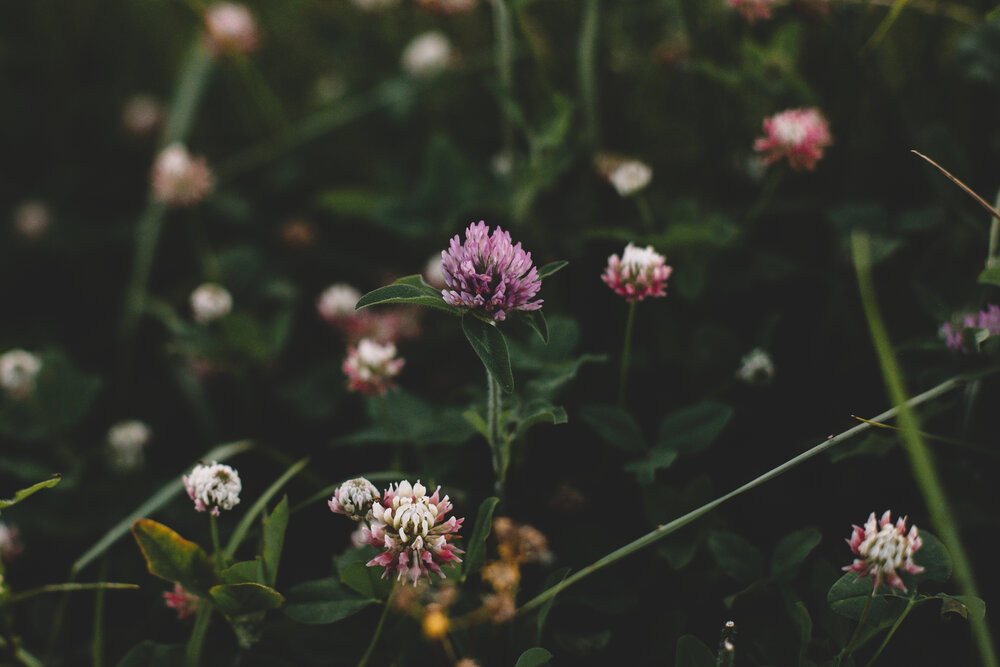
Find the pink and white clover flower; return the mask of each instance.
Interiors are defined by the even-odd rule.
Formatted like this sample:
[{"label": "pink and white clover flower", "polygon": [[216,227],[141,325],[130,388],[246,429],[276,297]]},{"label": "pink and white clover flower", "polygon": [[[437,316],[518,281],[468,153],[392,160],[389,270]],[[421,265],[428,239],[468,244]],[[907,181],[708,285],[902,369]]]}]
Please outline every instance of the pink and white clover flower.
[{"label": "pink and white clover flower", "polygon": [[628,243],[620,259],[617,254],[610,255],[606,269],[600,278],[617,293],[625,297],[627,301],[640,301],[648,297],[666,297],[666,282],[672,272],[672,267],[665,264],[665,257],[655,252],[652,246],[648,246],[644,249]]},{"label": "pink and white clover flower", "polygon": [[343,361],[342,369],[348,377],[348,389],[370,396],[375,395],[383,395],[394,386],[392,380],[400,371],[405,362],[400,358],[396,358],[397,351],[395,345],[391,343],[381,344],[371,339],[365,338],[360,341],[357,346],[349,348],[347,358]]},{"label": "pink and white clover flower", "polygon": [[220,515],[220,509],[229,510],[240,502],[241,482],[238,472],[229,466],[213,461],[210,465],[202,464],[196,465],[191,474],[182,478],[188,495],[194,502],[196,510],[200,512],[208,511],[215,516]]},{"label": "pink and white clover flower", "polygon": [[370,567],[384,566],[383,578],[395,573],[400,581],[410,580],[414,586],[425,576],[430,580],[430,571],[446,579],[440,565],[462,562],[458,555],[464,552],[451,544],[465,519],[454,517],[444,518],[453,508],[448,496],[440,498],[440,487],[430,496],[426,496],[426,489],[419,481],[412,485],[404,480],[386,490],[380,502],[373,503],[370,527],[366,531],[369,545],[385,550],[366,564]]},{"label": "pink and white clover flower", "polygon": [[924,571],[923,567],[916,564],[913,559],[913,554],[921,548],[922,542],[915,525],[906,532],[906,517],[901,517],[894,525],[891,519],[891,514],[888,509],[877,522],[875,512],[871,513],[864,527],[854,525],[851,537],[846,540],[854,554],[858,556],[851,565],[845,566],[842,570],[856,572],[860,577],[873,576],[875,591],[883,582],[906,593],[907,589],[897,571],[901,570],[911,574],[918,574]]},{"label": "pink and white clover flower", "polygon": [[241,4],[229,2],[217,2],[208,7],[204,17],[210,50],[216,55],[224,53],[249,54],[258,47],[260,38],[257,22],[248,8]]},{"label": "pink and white clover flower", "polygon": [[787,157],[792,170],[813,170],[817,161],[823,156],[824,149],[832,144],[832,139],[827,121],[817,108],[802,108],[783,111],[763,121],[763,127],[767,136],[755,140],[754,149],[763,154],[765,163],[770,164]]},{"label": "pink and white clover flower", "polygon": [[181,143],[173,143],[162,150],[154,162],[151,177],[151,182],[155,199],[168,205],[176,207],[191,206],[203,200],[211,191],[214,185],[214,178],[204,158],[199,156],[192,156]]},{"label": "pink and white clover flower", "polygon": [[343,514],[355,521],[361,521],[369,516],[373,504],[381,498],[378,488],[365,478],[356,478],[347,481],[337,488],[328,504],[332,512]]},{"label": "pink and white clover flower", "polygon": [[445,302],[453,306],[478,311],[487,315],[495,321],[503,321],[510,312],[516,310],[531,311],[541,309],[542,299],[532,300],[541,288],[541,280],[531,258],[531,253],[523,250],[520,243],[513,245],[509,233],[497,226],[491,235],[485,222],[481,221],[466,228],[464,244],[456,234],[451,240],[449,249],[441,253],[446,288],[441,292]]},{"label": "pink and white clover flower", "polygon": [[179,583],[175,583],[173,592],[164,592],[163,596],[165,600],[165,604],[168,608],[176,610],[179,621],[194,614],[198,609],[200,601],[200,597],[189,592],[182,587]]}]

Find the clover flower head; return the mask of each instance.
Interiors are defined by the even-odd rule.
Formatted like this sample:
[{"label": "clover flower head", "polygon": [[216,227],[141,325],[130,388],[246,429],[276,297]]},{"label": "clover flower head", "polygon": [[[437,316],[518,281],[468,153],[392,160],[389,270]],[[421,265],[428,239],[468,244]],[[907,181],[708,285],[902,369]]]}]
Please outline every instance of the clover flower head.
[{"label": "clover flower head", "polygon": [[22,203],[14,210],[13,219],[13,227],[15,232],[23,238],[29,241],[33,241],[43,236],[51,224],[51,214],[47,205],[41,201],[31,200]]},{"label": "clover flower head", "polygon": [[19,532],[17,528],[0,521],[0,561],[9,562],[24,549],[19,537]]},{"label": "clover flower head", "polygon": [[755,141],[754,150],[764,154],[765,163],[770,164],[786,157],[794,170],[814,169],[816,163],[823,155],[824,149],[832,144],[832,139],[827,121],[817,108],[801,108],[783,111],[763,121],[763,127],[767,136],[759,138]]},{"label": "clover flower head", "polygon": [[204,283],[196,288],[190,295],[190,304],[194,320],[200,324],[206,324],[220,319],[232,312],[233,300],[229,291],[220,285],[213,283]]},{"label": "clover flower head", "polygon": [[625,297],[627,301],[640,301],[648,297],[666,297],[666,282],[672,272],[672,267],[665,264],[665,257],[655,252],[652,246],[648,246],[644,249],[628,243],[620,259],[616,253],[609,257],[607,268],[602,276],[602,280],[617,293]]},{"label": "clover flower head", "polygon": [[125,129],[128,133],[136,137],[145,137],[153,133],[163,121],[165,114],[161,103],[152,95],[138,94],[128,99],[122,110],[122,122]]},{"label": "clover flower head", "polygon": [[395,345],[391,343],[381,344],[371,339],[365,338],[360,341],[357,346],[349,348],[347,358],[343,361],[342,369],[348,377],[348,389],[367,395],[383,395],[394,386],[392,379],[400,372],[405,360],[396,357],[397,352]]},{"label": "clover flower head", "polygon": [[258,47],[260,38],[258,27],[255,18],[248,8],[241,4],[229,2],[217,2],[207,8],[204,19],[207,32],[209,47],[215,55],[226,53],[249,54]]},{"label": "clover flower head", "polygon": [[747,21],[752,23],[759,19],[767,19],[771,17],[771,7],[775,5],[777,0],[727,0],[728,6],[736,9]]},{"label": "clover flower head", "polygon": [[175,583],[173,592],[164,592],[163,596],[165,600],[165,604],[168,608],[176,610],[179,621],[194,614],[198,609],[200,601],[200,597],[189,592],[182,587],[179,583]]},{"label": "clover flower head", "polygon": [[415,77],[425,77],[437,74],[448,68],[454,60],[455,56],[450,41],[442,32],[432,31],[421,34],[414,38],[407,46],[402,55],[401,62],[403,70]]},{"label": "clover flower head", "polygon": [[348,318],[356,317],[358,313],[355,309],[356,304],[362,295],[357,289],[345,283],[335,283],[326,288],[319,296],[316,303],[317,310],[321,317],[328,322],[335,325]]},{"label": "clover flower head", "polygon": [[977,330],[977,338],[1000,334],[1000,306],[991,303],[986,310],[963,315],[950,322],[943,323],[938,333],[945,339],[947,347],[954,350],[968,353],[963,341],[963,334],[966,329],[972,329]]},{"label": "clover flower head", "polygon": [[199,156],[192,156],[181,143],[173,143],[162,150],[155,160],[152,171],[151,180],[154,196],[159,201],[175,207],[191,206],[203,200],[212,190],[214,183],[214,178],[204,158]]},{"label": "clover flower head", "polygon": [[241,482],[238,472],[229,466],[214,461],[210,464],[197,464],[190,475],[183,477],[184,486],[189,496],[194,502],[196,510],[200,512],[207,511],[216,516],[220,515],[220,509],[229,510],[240,502]]},{"label": "clover flower head", "polygon": [[900,518],[894,525],[889,509],[876,521],[875,512],[871,513],[864,527],[854,525],[851,537],[846,540],[854,554],[858,556],[851,565],[843,567],[843,571],[852,571],[863,577],[870,575],[874,577],[874,590],[883,583],[906,592],[907,588],[898,573],[899,569],[914,575],[923,572],[924,568],[916,564],[913,559],[914,553],[922,547],[922,541],[914,524],[907,533],[906,526],[906,517]]},{"label": "clover flower head", "polygon": [[740,367],[736,373],[738,379],[750,385],[763,385],[771,382],[775,374],[775,366],[769,354],[761,348],[754,348],[741,359]]},{"label": "clover flower head", "polygon": [[637,160],[628,160],[615,167],[608,175],[608,179],[621,197],[628,197],[642,190],[650,183],[652,176],[652,169],[646,164]]},{"label": "clover flower head", "polygon": [[42,367],[42,362],[39,357],[22,349],[13,349],[0,356],[0,386],[10,397],[18,400],[26,398],[34,392],[36,379]]},{"label": "clover flower head", "polygon": [[368,480],[364,478],[357,478],[346,481],[337,488],[328,504],[332,512],[343,514],[356,521],[360,521],[367,518],[374,503],[380,499],[380,494],[377,488]]},{"label": "clover flower head", "polygon": [[375,502],[372,507],[370,528],[366,532],[369,544],[385,550],[366,564],[370,567],[379,566],[384,567],[383,578],[395,573],[399,581],[409,580],[414,586],[423,576],[430,580],[430,571],[446,579],[440,565],[461,562],[459,555],[464,552],[451,544],[465,519],[453,517],[444,518],[453,509],[449,497],[440,498],[440,486],[428,497],[427,490],[419,481],[412,485],[407,481],[401,481],[394,487],[390,485],[379,502]]},{"label": "clover flower head", "polygon": [[485,222],[481,221],[466,228],[464,244],[456,234],[451,240],[449,249],[441,253],[446,286],[442,293],[443,300],[452,306],[479,311],[489,316],[495,321],[503,321],[510,312],[516,310],[533,311],[541,308],[543,301],[539,299],[533,301],[541,287],[541,280],[531,258],[531,253],[523,250],[520,243],[513,245],[509,233],[497,226],[491,236]]},{"label": "clover flower head", "polygon": [[128,472],[136,470],[142,465],[144,457],[143,450],[150,440],[152,433],[150,427],[145,423],[139,420],[129,420],[116,423],[108,431],[107,440],[110,450],[112,467],[119,472]]}]

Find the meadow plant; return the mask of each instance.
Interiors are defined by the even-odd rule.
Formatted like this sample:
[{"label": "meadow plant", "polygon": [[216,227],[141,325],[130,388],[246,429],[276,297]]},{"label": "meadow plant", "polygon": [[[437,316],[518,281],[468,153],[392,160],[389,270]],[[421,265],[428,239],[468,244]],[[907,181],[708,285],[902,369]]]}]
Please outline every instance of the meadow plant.
[{"label": "meadow plant", "polygon": [[151,180],[154,196],[159,201],[173,207],[183,207],[195,205],[204,199],[213,190],[214,178],[204,158],[199,156],[192,156],[182,144],[174,143],[163,149],[157,157],[152,170]]},{"label": "meadow plant", "polygon": [[832,139],[827,121],[817,108],[802,108],[787,110],[765,119],[763,125],[766,136],[755,140],[754,149],[763,155],[765,163],[770,164],[786,158],[792,170],[813,170],[816,164],[823,156],[824,150],[832,144]]}]

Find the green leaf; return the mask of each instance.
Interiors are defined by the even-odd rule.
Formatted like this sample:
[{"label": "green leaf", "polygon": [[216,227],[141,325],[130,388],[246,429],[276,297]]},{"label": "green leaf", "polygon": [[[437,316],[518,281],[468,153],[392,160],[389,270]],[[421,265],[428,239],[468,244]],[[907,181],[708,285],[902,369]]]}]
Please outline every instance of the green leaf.
[{"label": "green leaf", "polygon": [[538,270],[538,275],[539,279],[543,279],[554,274],[567,266],[569,262],[564,260],[560,260],[545,264],[540,268]]},{"label": "green leaf", "polygon": [[670,467],[677,458],[678,452],[671,450],[654,450],[646,457],[640,460],[626,464],[623,469],[627,472],[632,472],[636,474],[637,479],[640,484],[651,484],[655,479],[655,475],[657,470]]},{"label": "green leaf", "polygon": [[549,333],[545,317],[540,309],[535,311],[521,311],[521,317],[531,329],[535,331],[543,343],[547,344],[549,340]]},{"label": "green leaf", "polygon": [[374,599],[358,597],[354,592],[347,589],[335,578],[327,578],[322,580],[307,581],[297,585],[288,591],[283,613],[292,620],[301,624],[316,625],[331,624],[355,614],[370,605],[375,603]]},{"label": "green leaf", "polygon": [[287,495],[285,495],[269,516],[263,520],[261,554],[266,583],[273,587],[276,581],[285,534],[289,518],[289,504]]},{"label": "green leaf", "polygon": [[407,285],[419,289],[428,296],[441,297],[441,290],[434,288],[426,282],[421,274],[413,274],[399,278],[392,283],[394,285]]},{"label": "green leaf", "polygon": [[346,566],[340,576],[341,583],[360,594],[366,598],[376,600],[386,600],[391,592],[393,582],[387,578],[382,577],[382,570],[377,567],[368,567],[364,562],[353,562]]},{"label": "green leaf", "polygon": [[515,663],[515,667],[541,667],[549,664],[552,657],[551,653],[545,649],[540,647],[533,647],[523,652]]},{"label": "green leaf", "polygon": [[[837,580],[829,590],[827,596],[828,603],[834,612],[855,621],[860,620],[866,601],[872,594],[873,579],[869,577],[858,577],[854,572],[847,572]],[[890,625],[902,611],[905,605],[903,599],[880,594],[876,594],[871,601],[868,624],[875,628]]]},{"label": "green leaf", "polygon": [[478,572],[485,561],[486,547],[486,541],[491,532],[493,512],[499,501],[498,497],[489,497],[480,504],[472,534],[467,542],[461,581],[465,581],[469,574]]},{"label": "green leaf", "polygon": [[658,441],[656,445],[657,450],[673,450],[683,455],[695,454],[705,450],[712,444],[734,415],[733,409],[727,405],[709,401],[673,412],[666,416],[660,424]]},{"label": "green leaf", "polygon": [[185,645],[181,644],[170,645],[158,644],[150,640],[145,640],[134,646],[117,664],[117,667],[174,667],[185,663]]},{"label": "green leaf", "polygon": [[771,579],[784,582],[790,581],[797,573],[801,565],[809,554],[820,542],[822,538],[821,532],[816,527],[808,527],[785,536],[776,547],[771,561],[770,572]]},{"label": "green leaf", "polygon": [[790,612],[791,619],[798,632],[800,640],[799,661],[800,665],[803,663],[809,646],[812,640],[812,635],[813,625],[811,617],[805,605],[802,601],[796,601]]},{"label": "green leaf", "polygon": [[463,412],[462,415],[481,435],[488,439],[489,437],[488,426],[485,420],[479,413],[472,409],[470,409]]},{"label": "green leaf", "polygon": [[729,576],[744,584],[749,584],[761,576],[764,566],[764,557],[756,547],[744,538],[730,531],[713,531],[708,537],[708,546],[716,562],[723,571]]},{"label": "green leaf", "polygon": [[581,420],[588,425],[607,443],[629,454],[644,454],[647,450],[647,444],[638,424],[628,411],[615,405],[587,405],[581,408],[580,415]]},{"label": "green leaf", "polygon": [[207,595],[210,588],[215,585],[218,581],[209,557],[202,548],[193,542],[186,540],[170,528],[151,519],[139,519],[133,524],[132,532],[145,558],[150,573],[165,580],[178,583],[187,590],[201,596]]},{"label": "green leaf", "polygon": [[439,293],[433,296],[429,294],[423,289],[410,284],[392,284],[372,291],[362,296],[356,305],[356,310],[373,305],[387,303],[402,303],[432,307],[447,311],[457,315],[461,310],[446,303]]},{"label": "green leaf", "polygon": [[914,563],[925,568],[923,573],[912,575],[902,572],[901,575],[909,587],[911,581],[914,587],[925,581],[930,581],[942,583],[950,578],[952,571],[952,563],[951,558],[944,544],[933,534],[920,529],[919,533],[922,541],[922,546],[914,555]]},{"label": "green leaf", "polygon": [[513,379],[506,341],[499,329],[493,324],[486,323],[471,313],[467,312],[462,316],[462,328],[466,337],[488,372],[505,393],[511,393],[514,388]]},{"label": "green leaf", "polygon": [[978,277],[978,282],[981,284],[988,284],[996,286],[1000,286],[1000,266],[993,266],[982,271]]},{"label": "green leaf", "polygon": [[708,647],[696,637],[688,634],[680,637],[677,642],[675,654],[674,667],[715,667],[716,663],[716,658]]},{"label": "green leaf", "polygon": [[933,597],[942,600],[941,614],[942,618],[949,613],[954,613],[959,615],[968,620],[984,620],[986,612],[986,604],[984,600],[975,596],[953,596],[945,594],[939,594]]},{"label": "green leaf", "polygon": [[264,583],[264,577],[260,558],[249,561],[242,561],[235,563],[221,572],[220,576],[221,582],[227,584],[250,583]]},{"label": "green leaf", "polygon": [[534,425],[540,423],[562,424],[567,423],[568,419],[565,409],[561,407],[549,405],[545,405],[537,408],[528,415],[519,421],[514,436],[515,441],[521,437]]},{"label": "green leaf", "polygon": [[9,499],[0,499],[0,510],[8,508],[22,501],[26,498],[43,489],[49,488],[53,487],[61,481],[60,475],[56,475],[51,479],[36,483],[31,486],[16,492],[13,498]]},{"label": "green leaf", "polygon": [[236,616],[279,608],[284,603],[285,599],[281,594],[271,588],[258,583],[239,583],[237,584],[221,584],[210,588],[209,593],[222,612],[229,616]]}]

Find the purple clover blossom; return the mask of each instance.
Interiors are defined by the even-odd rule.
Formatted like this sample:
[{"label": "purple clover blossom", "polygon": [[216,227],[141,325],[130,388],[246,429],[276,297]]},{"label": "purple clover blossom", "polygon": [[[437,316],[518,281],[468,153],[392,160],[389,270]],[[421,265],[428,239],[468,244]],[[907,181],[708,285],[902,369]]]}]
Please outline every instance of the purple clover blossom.
[{"label": "purple clover blossom", "polygon": [[963,315],[957,323],[947,322],[942,325],[939,331],[940,335],[944,338],[947,346],[951,349],[965,353],[969,352],[963,344],[963,332],[967,329],[975,329],[982,330],[991,336],[1000,334],[1000,306],[991,303],[986,309],[975,313]]},{"label": "purple clover blossom", "polygon": [[541,309],[542,300],[532,300],[540,289],[541,282],[531,258],[531,253],[523,250],[520,243],[513,245],[509,233],[496,226],[491,236],[485,221],[469,225],[465,233],[465,242],[461,243],[459,235],[452,237],[448,250],[441,252],[446,288],[441,291],[444,301],[452,306],[480,311],[488,315],[495,321],[503,321],[509,312],[515,310],[531,311]]}]

